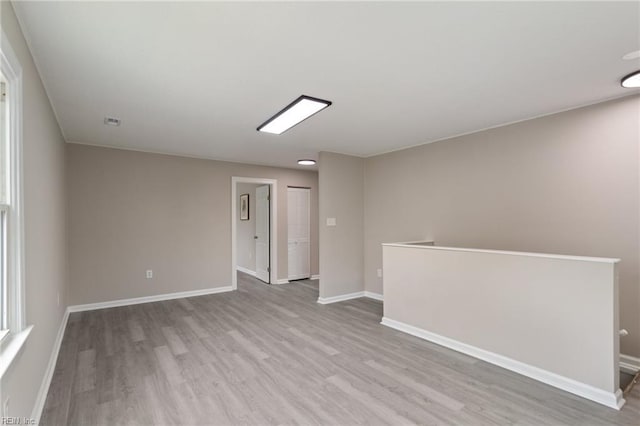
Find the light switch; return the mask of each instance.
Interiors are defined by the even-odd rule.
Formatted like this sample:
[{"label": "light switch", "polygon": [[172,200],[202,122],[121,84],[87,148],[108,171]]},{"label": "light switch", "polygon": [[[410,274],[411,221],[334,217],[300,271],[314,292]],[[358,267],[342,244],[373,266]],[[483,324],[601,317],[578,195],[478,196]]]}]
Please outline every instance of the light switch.
[{"label": "light switch", "polygon": [[329,226],[336,226],[336,218],[327,218],[326,221],[326,225]]}]

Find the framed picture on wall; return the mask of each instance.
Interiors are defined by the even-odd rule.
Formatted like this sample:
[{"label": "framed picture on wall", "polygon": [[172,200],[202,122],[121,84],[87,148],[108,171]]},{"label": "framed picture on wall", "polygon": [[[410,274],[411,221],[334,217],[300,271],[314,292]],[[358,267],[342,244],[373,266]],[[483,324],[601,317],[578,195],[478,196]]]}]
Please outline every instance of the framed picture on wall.
[{"label": "framed picture on wall", "polygon": [[249,220],[249,194],[242,194],[240,197],[240,220]]}]

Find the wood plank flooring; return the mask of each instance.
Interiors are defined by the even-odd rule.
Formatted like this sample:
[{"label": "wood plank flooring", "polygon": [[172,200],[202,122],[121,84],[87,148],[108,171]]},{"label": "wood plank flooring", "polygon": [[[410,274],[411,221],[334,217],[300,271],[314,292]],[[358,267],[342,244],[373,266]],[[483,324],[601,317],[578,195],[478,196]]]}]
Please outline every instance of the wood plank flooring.
[{"label": "wood plank flooring", "polygon": [[615,411],[500,368],[379,325],[383,305],[367,298],[328,305],[317,305],[317,281],[303,281],[272,287],[240,273],[236,292],[78,313],[70,316],[41,421],[41,425],[136,425],[140,424],[247,425],[375,425],[379,424],[472,425],[640,425],[640,388],[633,389],[622,412]]}]

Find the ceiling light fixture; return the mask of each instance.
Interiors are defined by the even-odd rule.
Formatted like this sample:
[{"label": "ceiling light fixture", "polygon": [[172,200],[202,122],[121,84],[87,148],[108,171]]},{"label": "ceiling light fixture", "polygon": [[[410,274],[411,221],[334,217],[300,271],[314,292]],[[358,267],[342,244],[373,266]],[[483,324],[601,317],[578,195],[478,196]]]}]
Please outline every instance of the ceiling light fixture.
[{"label": "ceiling light fixture", "polygon": [[118,126],[121,124],[121,120],[117,118],[111,117],[105,117],[104,119],[104,123],[105,125],[114,126]]},{"label": "ceiling light fixture", "polygon": [[621,58],[624,60],[632,60],[640,58],[640,50],[634,50],[636,51],[632,51],[626,54]]},{"label": "ceiling light fixture", "polygon": [[621,81],[621,85],[626,88],[640,88],[640,71],[636,71],[624,77]]},{"label": "ceiling light fixture", "polygon": [[302,159],[297,161],[298,164],[301,165],[309,166],[317,164],[316,163],[316,161],[311,159]]},{"label": "ceiling light fixture", "polygon": [[295,100],[283,109],[263,123],[257,129],[258,131],[276,134],[280,134],[291,128],[332,104],[332,102],[304,95],[302,95]]}]

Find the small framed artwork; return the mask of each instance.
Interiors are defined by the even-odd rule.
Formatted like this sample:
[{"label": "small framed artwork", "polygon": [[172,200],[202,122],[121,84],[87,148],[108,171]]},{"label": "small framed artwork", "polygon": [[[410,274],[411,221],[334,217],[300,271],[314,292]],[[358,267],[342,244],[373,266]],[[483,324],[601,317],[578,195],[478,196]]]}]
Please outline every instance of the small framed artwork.
[{"label": "small framed artwork", "polygon": [[242,194],[240,197],[240,220],[249,220],[249,194]]}]

